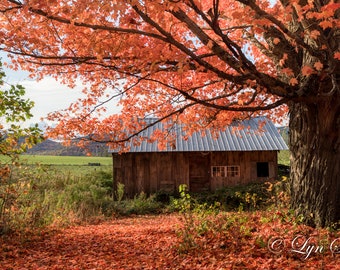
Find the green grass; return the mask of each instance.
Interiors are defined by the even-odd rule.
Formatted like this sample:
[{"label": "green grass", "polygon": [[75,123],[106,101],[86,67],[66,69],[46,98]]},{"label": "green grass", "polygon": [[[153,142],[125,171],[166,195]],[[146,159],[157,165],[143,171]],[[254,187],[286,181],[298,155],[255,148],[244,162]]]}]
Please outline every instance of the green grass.
[{"label": "green grass", "polygon": [[32,155],[22,155],[21,158],[21,162],[29,164],[36,164],[36,163],[44,165],[87,165],[90,163],[99,163],[102,165],[111,165],[112,163],[112,158],[110,157],[99,157],[89,156],[91,157],[83,156],[64,156]]},{"label": "green grass", "polygon": [[[83,165],[40,165],[47,169],[54,170],[57,172],[61,172],[65,174],[69,174],[77,176],[81,176],[97,171],[112,171],[112,166],[110,165],[93,166]],[[32,167],[35,167],[35,164],[32,164]]]},{"label": "green grass", "polygon": [[288,166],[290,165],[290,154],[289,150],[282,150],[284,151],[280,151],[278,155],[278,164],[280,164]]},{"label": "green grass", "polygon": [[[110,157],[99,157],[89,156],[91,157],[83,156],[58,156],[38,155],[21,155],[20,158],[21,163],[29,164],[54,165],[87,165],[90,163],[99,163],[102,165],[111,165],[112,163],[112,158]],[[10,159],[9,158],[5,156],[0,156],[0,162],[6,162]]]},{"label": "green grass", "polygon": [[[96,171],[101,170],[111,170],[112,164],[112,157],[99,157],[89,156],[91,157],[83,156],[65,156],[31,155],[22,155],[19,162],[24,165],[32,165],[30,166],[41,165],[47,167],[54,170],[68,174],[69,173],[77,175],[82,175]],[[4,156],[0,156],[0,162],[5,163],[9,162],[9,158]],[[89,163],[100,163],[100,166],[89,166]]]}]

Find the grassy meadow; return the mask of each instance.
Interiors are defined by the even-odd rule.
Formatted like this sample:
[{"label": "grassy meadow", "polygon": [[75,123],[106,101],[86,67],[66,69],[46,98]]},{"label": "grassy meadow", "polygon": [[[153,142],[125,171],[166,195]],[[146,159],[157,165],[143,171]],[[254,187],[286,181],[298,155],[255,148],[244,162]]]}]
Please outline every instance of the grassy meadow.
[{"label": "grassy meadow", "polygon": [[[112,157],[60,156],[22,155],[19,160],[19,166],[12,165],[12,170],[0,187],[0,233],[8,228],[19,230],[27,226],[36,227],[47,226],[53,224],[71,224],[90,220],[97,217],[106,218],[115,215],[148,214],[174,210],[171,200],[175,194],[165,193],[160,192],[149,197],[142,193],[131,200],[124,200],[124,185],[118,185],[118,190],[113,194]],[[262,185],[251,185],[244,187],[232,187],[217,191],[213,194],[200,194],[194,200],[214,205],[217,201],[224,210],[240,209],[254,209],[272,202],[272,191],[268,192],[266,186]],[[279,164],[289,165],[289,151],[280,151],[279,156]],[[286,181],[279,182],[275,190],[285,189]],[[3,165],[7,160],[2,157],[0,161]],[[96,164],[101,166],[89,166]],[[114,195],[118,200],[113,199]]]},{"label": "grassy meadow", "polygon": [[89,164],[90,163],[99,163],[102,165],[111,165],[112,163],[112,158],[110,157],[105,157],[83,156],[59,156],[37,155],[22,155],[21,158],[22,162],[24,162],[28,164],[37,164],[48,165],[69,165],[67,166],[76,165],[82,165],[84,166]]},{"label": "grassy meadow", "polygon": [[[39,155],[20,155],[20,164],[27,166],[39,166],[48,167],[57,171],[63,172],[63,173],[67,172],[73,174],[85,174],[99,169],[102,170],[112,170],[112,157],[105,157],[83,156],[61,156]],[[0,155],[0,162],[4,163],[8,162],[8,158]],[[92,163],[100,163],[100,166],[88,166]]]}]

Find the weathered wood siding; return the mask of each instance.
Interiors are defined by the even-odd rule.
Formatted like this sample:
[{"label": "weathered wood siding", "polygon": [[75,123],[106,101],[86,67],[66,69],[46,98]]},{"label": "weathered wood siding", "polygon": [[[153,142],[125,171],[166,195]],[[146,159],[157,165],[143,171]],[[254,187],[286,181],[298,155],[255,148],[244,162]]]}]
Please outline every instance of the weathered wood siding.
[{"label": "weathered wood siding", "polygon": [[121,155],[115,154],[113,155],[114,177],[115,186],[118,182],[125,184],[125,192],[128,197],[132,197],[136,194],[143,192],[150,194],[160,190],[173,191],[181,184],[185,184],[189,185],[189,169],[188,160],[185,156],[185,153],[125,153]]},{"label": "weathered wood siding", "polygon": [[[211,177],[211,190],[213,190],[228,186],[247,184],[247,183],[264,181],[276,179],[277,175],[277,151],[250,151],[248,152],[217,152],[211,154],[211,166],[240,166],[240,175],[237,177]],[[268,177],[257,177],[257,162],[268,162],[269,173]]]},{"label": "weathered wood siding", "polygon": [[[160,190],[175,191],[180,184],[186,184],[192,191],[213,190],[227,186],[242,184],[258,181],[263,181],[276,178],[277,174],[277,151],[253,151],[249,152],[165,152],[143,153],[135,153],[113,154],[113,171],[115,185],[119,182],[125,185],[126,196],[131,197],[142,192],[150,194]],[[240,170],[240,175],[236,177],[212,177],[211,172],[211,166],[239,166]],[[258,162],[268,163],[268,177],[258,177],[257,168]]]}]

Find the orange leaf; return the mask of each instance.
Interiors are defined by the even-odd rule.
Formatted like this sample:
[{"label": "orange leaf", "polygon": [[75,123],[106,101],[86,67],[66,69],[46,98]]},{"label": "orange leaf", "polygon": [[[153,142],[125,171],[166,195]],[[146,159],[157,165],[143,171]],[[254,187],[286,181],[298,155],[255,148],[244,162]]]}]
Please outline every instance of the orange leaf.
[{"label": "orange leaf", "polygon": [[340,60],[340,52],[335,52],[334,54],[334,58],[338,60]]},{"label": "orange leaf", "polygon": [[212,48],[214,44],[212,40],[209,40],[207,44],[207,46],[209,49],[213,49]]},{"label": "orange leaf", "polygon": [[301,69],[302,75],[307,76],[308,76],[314,73],[315,71],[313,68],[307,65],[305,66]]},{"label": "orange leaf", "polygon": [[323,64],[319,61],[314,64],[315,69],[319,71],[322,70],[323,66]]},{"label": "orange leaf", "polygon": [[293,76],[294,74],[293,70],[289,68],[284,68],[280,71],[283,73],[287,75],[288,76]]},{"label": "orange leaf", "polygon": [[315,39],[319,38],[317,37],[320,36],[320,32],[317,30],[312,30],[310,33],[310,37],[314,39]]},{"label": "orange leaf", "polygon": [[273,41],[273,42],[276,46],[279,42],[280,44],[280,39],[278,38],[274,38]]},{"label": "orange leaf", "polygon": [[238,105],[244,105],[244,100],[240,99],[238,101]]},{"label": "orange leaf", "polygon": [[298,80],[295,78],[291,78],[289,82],[290,85],[294,86],[298,84]]},{"label": "orange leaf", "polygon": [[320,22],[320,24],[319,24],[324,30],[328,28],[332,28],[333,26],[332,22],[331,22],[327,20],[325,21]]}]

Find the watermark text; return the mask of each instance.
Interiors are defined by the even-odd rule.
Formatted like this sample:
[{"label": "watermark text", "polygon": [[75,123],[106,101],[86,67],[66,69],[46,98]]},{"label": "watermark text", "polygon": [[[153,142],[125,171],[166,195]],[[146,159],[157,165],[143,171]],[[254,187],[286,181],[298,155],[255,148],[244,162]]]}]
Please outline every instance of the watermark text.
[{"label": "watermark text", "polygon": [[301,255],[304,260],[309,258],[314,255],[329,252],[334,256],[340,254],[340,237],[333,240],[328,244],[318,242],[316,238],[311,236],[307,237],[303,235],[298,235],[293,238],[294,239],[288,240],[281,237],[273,237],[269,239],[268,243],[268,247],[269,251],[275,254],[280,254],[285,251],[289,251],[296,254]]}]

